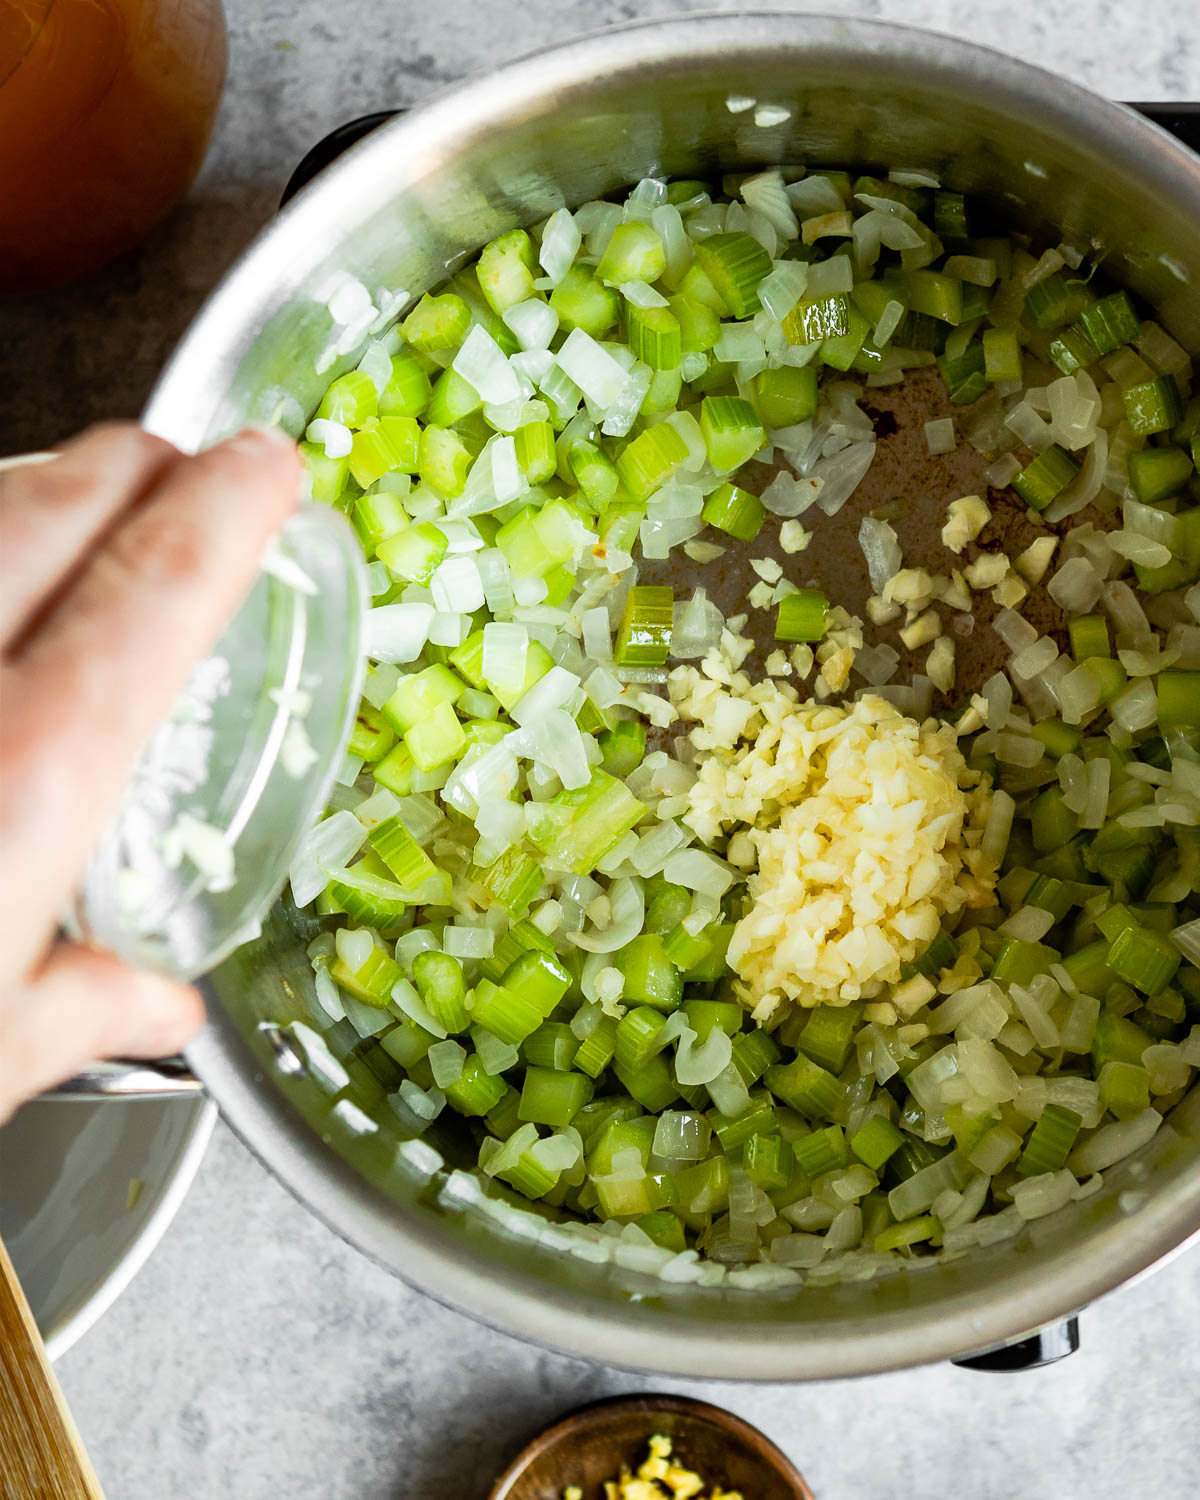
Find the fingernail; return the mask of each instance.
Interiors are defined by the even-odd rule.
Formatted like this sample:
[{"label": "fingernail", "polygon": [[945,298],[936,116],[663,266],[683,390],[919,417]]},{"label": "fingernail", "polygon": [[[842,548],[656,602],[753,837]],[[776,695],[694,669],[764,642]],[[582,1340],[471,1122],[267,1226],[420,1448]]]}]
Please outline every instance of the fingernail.
[{"label": "fingernail", "polygon": [[230,445],[239,451],[255,455],[260,455],[270,452],[287,451],[295,455],[296,447],[294,440],[279,428],[264,426],[252,426],[244,429],[230,440]]}]

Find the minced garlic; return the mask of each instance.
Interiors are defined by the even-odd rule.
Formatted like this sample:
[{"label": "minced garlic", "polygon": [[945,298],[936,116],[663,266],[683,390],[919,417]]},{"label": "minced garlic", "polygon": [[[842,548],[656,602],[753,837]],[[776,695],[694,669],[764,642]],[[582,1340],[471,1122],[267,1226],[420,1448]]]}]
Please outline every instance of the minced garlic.
[{"label": "minced garlic", "polygon": [[991,513],[985,501],[979,495],[968,495],[952,502],[948,508],[947,515],[948,519],[941,532],[941,538],[944,546],[956,553],[962,553],[968,543],[975,540],[991,521]]},{"label": "minced garlic", "polygon": [[700,754],[684,820],[708,845],[742,832],[752,841],[758,859],[747,883],[753,903],[734,931],[728,954],[743,1004],[765,1015],[778,1014],[780,999],[807,1007],[872,998],[899,981],[901,968],[919,955],[939,930],[943,919],[988,900],[997,872],[979,848],[991,796],[959,752],[953,726],[915,722],[873,694],[845,707],[797,704],[795,692],[770,682],[727,690],[689,668],[671,674],[670,692]]}]

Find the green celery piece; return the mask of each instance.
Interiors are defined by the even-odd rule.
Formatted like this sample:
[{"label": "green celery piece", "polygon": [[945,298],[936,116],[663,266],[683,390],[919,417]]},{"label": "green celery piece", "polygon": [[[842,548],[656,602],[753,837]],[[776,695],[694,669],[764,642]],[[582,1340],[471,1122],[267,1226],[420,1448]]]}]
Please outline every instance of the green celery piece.
[{"label": "green celery piece", "polygon": [[603,757],[603,768],[616,779],[624,779],[641,764],[645,756],[646,740],[646,727],[638,720],[621,720],[610,730],[606,731],[599,736],[598,741]]},{"label": "green celery piece", "polygon": [[1088,338],[1100,356],[1108,355],[1137,338],[1141,330],[1141,323],[1126,292],[1119,291],[1097,301],[1081,313],[1079,323],[1081,330]]},{"label": "green celery piece", "polygon": [[[638,1151],[643,1167],[648,1166],[657,1122],[643,1115],[632,1100],[626,1105],[597,1100],[595,1104],[584,1106],[578,1123],[587,1151],[587,1172],[593,1177],[611,1174],[616,1154],[633,1149]],[[587,1134],[582,1116],[592,1109],[599,1109],[607,1103],[612,1113]]]},{"label": "green celery piece", "polygon": [[785,596],[778,605],[775,632],[775,639],[791,642],[811,642],[823,640],[825,634],[830,602],[820,590],[804,588]]},{"label": "green celery piece", "polygon": [[501,983],[507,970],[520,955],[526,952],[539,952],[553,954],[554,946],[551,940],[528,920],[515,920],[504,934],[495,941],[492,955],[481,962],[483,975],[496,983]]},{"label": "green celery piece", "polygon": [[388,383],[378,397],[379,414],[412,417],[420,417],[428,406],[432,389],[427,371],[416,356],[402,352],[391,359],[391,373]]},{"label": "green celery piece", "polygon": [[346,489],[349,476],[349,457],[331,458],[327,456],[322,445],[304,441],[297,445],[307,472],[311,496],[314,502],[329,505],[338,505]]},{"label": "green celery piece", "polygon": [[1145,1049],[1152,1044],[1153,1038],[1134,1022],[1107,1009],[1102,1009],[1097,1021],[1091,1052],[1094,1072],[1098,1076],[1107,1062],[1117,1061],[1139,1066]]},{"label": "green celery piece", "polygon": [[636,585],[629,589],[614,645],[614,660],[617,666],[636,667],[662,666],[668,658],[673,624],[673,588],[663,585]]},{"label": "green celery piece", "polygon": [[764,1080],[768,1088],[787,1105],[808,1118],[818,1119],[829,1114],[841,1103],[846,1087],[831,1073],[806,1057],[797,1057],[790,1063],[774,1065],[767,1070]]},{"label": "green celery piece", "polygon": [[486,979],[481,979],[468,998],[468,1007],[472,1022],[483,1027],[502,1041],[517,1047],[542,1024],[544,1017],[534,1002]]},{"label": "green celery piece", "polygon": [[[986,371],[986,355],[982,341],[972,340],[961,353],[953,357],[944,353],[938,357],[937,364],[946,386],[950,401],[954,404],[968,404],[978,399],[987,388],[989,381]],[[1013,480],[1013,486],[1017,487],[1017,480]]]},{"label": "green celery piece", "polygon": [[567,332],[579,328],[593,338],[600,338],[617,323],[621,302],[619,294],[596,277],[590,267],[576,265],[571,267],[550,294],[549,303],[559,317],[562,328]]},{"label": "green celery piece", "polygon": [[353,970],[339,957],[330,964],[329,973],[336,983],[362,1003],[373,1006],[383,1006],[389,1004],[392,988],[405,977],[402,968],[377,942],[364,963]]},{"label": "green celery piece", "polygon": [[1106,616],[1100,614],[1087,614],[1072,617],[1067,621],[1072,654],[1077,662],[1093,657],[1108,658],[1112,655]]},{"label": "green celery piece", "polygon": [[906,1249],[918,1243],[940,1238],[942,1231],[941,1223],[935,1216],[925,1215],[888,1226],[875,1236],[872,1246],[876,1253]]},{"label": "green celery piece", "polygon": [[424,353],[457,348],[467,334],[471,319],[470,311],[462,298],[451,292],[441,296],[425,295],[401,325],[401,331],[406,341],[416,349]]},{"label": "green celery piece", "polygon": [[439,702],[427,711],[422,719],[405,731],[403,737],[418,771],[425,772],[431,771],[458,757],[466,747],[466,738],[461,724],[450,702]]},{"label": "green celery piece", "polygon": [[624,1068],[618,1063],[614,1063],[614,1072],[626,1091],[647,1110],[653,1113],[659,1113],[668,1108],[679,1098],[679,1090],[671,1067],[662,1056],[654,1056],[636,1070]]},{"label": "green celery piece", "polygon": [[568,451],[568,461],[572,476],[589,502],[599,507],[607,506],[617,494],[621,481],[617,470],[608,457],[594,443],[584,440],[579,440],[572,443]]},{"label": "green celery piece", "polygon": [[580,1044],[573,1061],[573,1067],[595,1079],[610,1065],[615,1055],[618,1025],[617,1018],[605,1015]]},{"label": "green celery piece", "polygon": [[557,1130],[565,1129],[572,1121],[579,1110],[590,1100],[594,1086],[592,1080],[582,1073],[531,1066],[526,1068],[518,1111],[520,1120],[548,1126]]},{"label": "green celery piece", "polygon": [[423,522],[408,527],[378,544],[377,555],[393,576],[422,585],[427,584],[436,568],[445,556],[448,544],[445,534],[433,523]]},{"label": "green celery piece", "polygon": [[688,1247],[684,1228],[678,1217],[667,1209],[659,1209],[647,1213],[634,1220],[638,1227],[657,1245],[674,1253],[681,1253]]},{"label": "green celery piece", "polygon": [[351,370],[336,378],[327,389],[317,409],[316,417],[337,422],[353,428],[359,427],[379,414],[377,391],[373,379],[362,370]]},{"label": "green celery piece", "polygon": [[710,463],[718,472],[728,473],[741,467],[761,449],[766,441],[766,435],[750,402],[740,398],[705,396],[701,403],[700,423]]},{"label": "green celery piece", "polygon": [[839,1126],[834,1125],[815,1130],[792,1143],[796,1162],[810,1178],[815,1178],[828,1172],[849,1165],[850,1154],[844,1133]]},{"label": "green celery piece", "polygon": [[878,1172],[904,1143],[904,1135],[883,1115],[874,1115],[868,1119],[850,1140],[850,1148],[854,1155],[873,1171]]},{"label": "green celery piece", "polygon": [[1179,389],[1172,377],[1163,375],[1145,383],[1126,388],[1123,393],[1127,421],[1134,434],[1142,436],[1168,431],[1178,423],[1182,416],[1183,410]]},{"label": "green celery piece", "polygon": [[646,808],[623,784],[602,770],[594,769],[588,786],[574,791],[558,793],[549,803],[538,804],[539,817],[529,834],[530,842],[544,853],[553,855],[559,867],[577,874],[589,874],[609,850],[646,815]]},{"label": "green celery piece", "polygon": [[594,1180],[602,1213],[607,1218],[641,1218],[677,1201],[676,1183],[670,1173],[648,1175],[634,1179],[599,1178]]},{"label": "green celery piece", "polygon": [[752,318],[761,308],[757,287],[773,269],[770,257],[758,241],[744,231],[714,235],[694,242],[693,247],[697,265],[702,269],[731,315],[736,319]]},{"label": "green celery piece", "polygon": [[861,1019],[861,1005],[851,1004],[842,1007],[827,1005],[814,1008],[796,1043],[797,1049],[812,1061],[834,1074],[839,1074],[845,1065],[853,1038]]},{"label": "green celery piece", "polygon": [[487,1075],[477,1054],[471,1054],[465,1059],[462,1073],[457,1081],[446,1086],[443,1092],[449,1105],[461,1114],[474,1117],[485,1116],[499,1104],[509,1087],[501,1076]]},{"label": "green celery piece", "polygon": [[466,1031],[469,1021],[466,1003],[466,987],[461,963],[451,955],[432,950],[419,953],[413,958],[412,969],[414,982],[431,1014],[449,1033],[460,1033]]},{"label": "green celery piece", "polygon": [[672,372],[678,370],[682,355],[682,339],[679,321],[670,308],[660,306],[645,308],[629,305],[625,309],[626,332],[628,344],[638,360],[656,372]]},{"label": "green celery piece", "polygon": [[521,1124],[517,1113],[520,1096],[518,1089],[506,1085],[505,1091],[495,1105],[487,1111],[485,1118],[486,1127],[490,1134],[503,1141],[512,1136]]},{"label": "green celery piece", "polygon": [[513,435],[518,466],[527,481],[532,485],[539,485],[552,478],[556,470],[557,460],[555,446],[554,430],[549,422],[532,422],[518,428]]},{"label": "green celery piece", "polygon": [[723,1212],[728,1206],[730,1178],[730,1163],[726,1156],[713,1156],[706,1160],[681,1169],[674,1174],[680,1209],[687,1213],[709,1217]]},{"label": "green celery piece", "polygon": [[780,1135],[768,1134],[757,1134],[750,1137],[743,1148],[742,1165],[748,1176],[761,1191],[768,1192],[785,1187],[791,1178],[795,1163],[791,1144]]},{"label": "green celery piece", "polygon": [[981,339],[984,358],[984,374],[989,385],[1022,379],[1021,346],[1016,328],[1011,327],[992,327],[983,329]]},{"label": "green celery piece", "polygon": [[756,1134],[777,1134],[780,1129],[779,1119],[770,1097],[766,1092],[756,1091],[750,1095],[750,1104],[735,1115],[727,1116],[715,1109],[708,1111],[708,1118],[721,1147],[727,1154],[735,1152]]},{"label": "green celery piece", "polygon": [[753,381],[754,397],[762,421],[768,427],[778,429],[792,426],[809,419],[815,414],[818,402],[818,374],[813,365],[798,368],[786,366],[762,371]]},{"label": "green celery piece", "polygon": [[476,879],[492,899],[507,910],[515,923],[523,917],[544,883],[545,877],[541,868],[519,845],[513,845],[487,867],[473,867]]},{"label": "green celery piece", "polygon": [[1174,729],[1190,729],[1200,727],[1200,671],[1186,670],[1172,670],[1159,673],[1157,680],[1158,725],[1161,730]]},{"label": "green celery piece", "polygon": [[1038,511],[1045,510],[1052,502],[1080,472],[1080,464],[1058,444],[1051,444],[1010,481],[1011,487],[1030,507]]},{"label": "green celery piece", "polygon": [[423,428],[420,441],[419,472],[421,479],[438,493],[448,499],[453,499],[462,493],[475,457],[457,432],[449,428],[430,423]]},{"label": "green celery piece", "polygon": [[636,502],[644,502],[673,476],[688,458],[690,451],[686,440],[670,421],[662,421],[648,428],[627,444],[617,457],[616,467],[624,487]]},{"label": "green celery piece", "polygon": [[1054,1104],[1046,1104],[1043,1109],[1016,1163],[1016,1171],[1023,1176],[1033,1176],[1060,1170],[1064,1165],[1082,1125],[1081,1115],[1067,1108]]},{"label": "green celery piece", "polygon": [[738,1001],[690,998],[683,1002],[683,1009],[692,1030],[696,1032],[698,1043],[703,1044],[714,1029],[721,1029],[732,1037],[737,1037],[746,1014]]},{"label": "green celery piece", "polygon": [[1035,798],[1031,808],[1030,819],[1034,848],[1041,854],[1046,854],[1069,843],[1078,831],[1078,821],[1076,816],[1066,805],[1061,789],[1057,786],[1049,786]]},{"label": "green celery piece", "polygon": [[1107,961],[1109,967],[1116,976],[1148,996],[1157,996],[1169,985],[1182,961],[1182,952],[1161,933],[1134,923],[1126,927],[1112,940]]},{"label": "green celery piece", "polygon": [[1069,279],[1061,273],[1054,273],[1035,283],[1025,295],[1025,312],[1033,326],[1042,332],[1054,332],[1075,321],[1096,299],[1084,283],[1077,279]]},{"label": "green celery piece", "polygon": [[1195,471],[1191,458],[1183,448],[1164,446],[1144,449],[1130,454],[1126,462],[1130,482],[1140,503],[1154,505],[1183,491]]},{"label": "green celery piece", "polygon": [[412,793],[416,769],[411,753],[406,745],[401,740],[378,761],[372,765],[371,769],[374,780],[398,796],[406,796]]},{"label": "green celery piece", "polygon": [[661,238],[652,227],[636,219],[616,225],[595,273],[599,280],[608,284],[619,285],[633,281],[641,281],[651,284],[664,274],[666,267],[666,255]]},{"label": "green celery piece", "polygon": [[820,360],[825,366],[842,371],[859,368],[864,357],[873,368],[883,365],[883,354],[866,342],[872,330],[871,322],[852,304],[848,304],[846,310],[846,333],[825,338],[821,345]]},{"label": "green celery piece", "polygon": [[839,293],[825,298],[810,300],[802,298],[786,315],[782,324],[785,336],[790,344],[805,345],[842,337],[850,331],[848,300]]},{"label": "green celery piece", "polygon": [[1004,942],[992,968],[991,977],[997,984],[1006,986],[1015,984],[1026,988],[1038,975],[1048,973],[1050,965],[1059,961],[1059,956],[1055,950],[1043,944],[1023,941],[1018,939],[1009,939]]},{"label": "green celery piece", "polygon": [[533,292],[535,258],[531,238],[524,229],[513,229],[490,241],[480,252],[477,267],[479,287],[495,313],[502,313],[505,309],[530,297]]},{"label": "green celery piece", "polygon": [[397,816],[392,816],[378,824],[369,832],[368,841],[399,884],[407,888],[417,888],[437,872],[435,865]]},{"label": "green celery piece", "polygon": [[[571,974],[553,953],[531,949],[519,954],[505,972],[502,981],[503,985],[533,1001],[545,1017],[549,1016],[571,987]],[[542,875],[540,869],[534,866],[539,882]]]},{"label": "green celery piece", "polygon": [[925,269],[891,272],[885,278],[886,283],[899,289],[901,294],[900,299],[910,311],[928,316],[948,324],[956,325],[962,322],[963,290],[962,282],[941,272]]},{"label": "green celery piece", "polygon": [[1063,374],[1073,374],[1094,364],[1099,358],[1099,352],[1080,324],[1059,333],[1049,346],[1050,359]]},{"label": "green celery piece", "polygon": [[758,534],[765,520],[766,510],[761,500],[755,494],[726,482],[711,493],[703,505],[702,518],[708,524],[742,541],[751,541]]},{"label": "green celery piece", "polygon": [[1106,1062],[1099,1071],[1098,1080],[1101,1104],[1118,1119],[1129,1119],[1143,1112],[1150,1104],[1149,1076],[1145,1068],[1135,1063],[1114,1059]]},{"label": "green celery piece", "polygon": [[400,495],[386,491],[371,491],[355,498],[350,516],[367,557],[373,556],[379,543],[409,527],[410,521]]},{"label": "green celery piece", "polygon": [[749,1087],[763,1077],[769,1067],[778,1062],[782,1054],[780,1046],[769,1033],[757,1028],[735,1037],[733,1045],[733,1062],[743,1080]]},{"label": "green celery piece", "polygon": [[375,763],[388,754],[397,741],[396,729],[384,721],[383,715],[364,699],[360,703],[347,749],[349,754],[357,756],[368,763]]},{"label": "green celery piece", "polygon": [[619,1068],[637,1071],[658,1054],[663,1045],[658,1039],[665,1022],[658,1010],[646,1005],[637,1005],[625,1011],[618,1023],[616,1031],[614,1061]]}]

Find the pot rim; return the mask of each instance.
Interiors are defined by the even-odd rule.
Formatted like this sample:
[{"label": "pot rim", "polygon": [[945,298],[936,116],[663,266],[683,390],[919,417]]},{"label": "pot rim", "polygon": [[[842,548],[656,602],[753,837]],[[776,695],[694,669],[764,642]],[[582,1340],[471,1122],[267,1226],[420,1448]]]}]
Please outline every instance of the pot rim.
[{"label": "pot rim", "polygon": [[[775,1338],[769,1326],[755,1325],[741,1338],[734,1323],[703,1322],[657,1307],[604,1305],[521,1275],[443,1230],[431,1216],[405,1216],[328,1146],[278,1089],[264,1087],[261,1066],[218,1002],[206,1030],[186,1054],[235,1131],[293,1193],[342,1237],[419,1290],[508,1334],[577,1356],[660,1374],[773,1381],[854,1376],[909,1367],[1008,1343],[1061,1318],[1173,1255],[1200,1233],[1200,1169],[1153,1195],[1134,1220],[1120,1215],[1093,1233],[1085,1260],[1059,1255],[1049,1266],[1019,1267],[980,1304],[963,1291],[938,1304],[892,1312],[860,1328],[816,1323]],[[867,54],[886,72],[969,86],[998,110],[1033,120],[1051,136],[1086,142],[1118,168],[1137,173],[1154,192],[1184,205],[1200,226],[1200,161],[1162,130],[1124,108],[1040,68],[959,39],[874,20],[755,11],[651,20],[597,32],[525,55],[441,91],[364,139],[299,195],[241,256],[199,313],[157,383],[142,419],[147,427],[188,448],[203,442],[209,420],[194,400],[196,371],[230,375],[268,319],[311,269],[321,229],[338,206],[369,201],[385,162],[392,181],[420,179],[482,134],[541,109],[555,94],[603,91],[612,77],[694,70],[735,56],[743,65],[784,50],[844,63]],[[276,304],[264,306],[264,288],[270,288]]]}]

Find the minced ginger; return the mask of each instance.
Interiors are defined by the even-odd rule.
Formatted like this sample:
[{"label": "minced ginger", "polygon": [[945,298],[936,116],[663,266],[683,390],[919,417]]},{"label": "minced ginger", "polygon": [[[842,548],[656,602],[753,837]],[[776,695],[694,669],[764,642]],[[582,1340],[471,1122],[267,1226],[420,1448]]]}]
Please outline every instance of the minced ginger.
[{"label": "minced ginger", "polygon": [[[673,1447],[671,1438],[657,1433],[649,1439],[649,1454],[634,1474],[626,1467],[622,1466],[619,1477],[604,1483],[605,1500],[743,1500],[743,1493],[713,1486],[706,1497],[703,1493],[706,1483],[699,1473],[682,1466],[672,1455]],[[563,1500],[586,1500],[582,1487],[570,1484],[563,1492]]]},{"label": "minced ginger", "polygon": [[671,674],[671,697],[684,720],[691,720],[698,774],[684,819],[710,847],[728,838],[738,865],[747,866],[747,838],[755,854],[747,880],[752,903],[734,930],[728,953],[740,998],[760,1021],[772,1019],[784,1001],[807,1007],[878,997],[930,943],[945,920],[989,900],[997,870],[980,846],[992,794],[960,755],[953,727],[930,720],[920,725],[875,695],[841,706],[800,703],[792,688],[768,681],[751,685],[737,673],[727,687],[686,667]]}]

